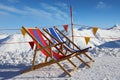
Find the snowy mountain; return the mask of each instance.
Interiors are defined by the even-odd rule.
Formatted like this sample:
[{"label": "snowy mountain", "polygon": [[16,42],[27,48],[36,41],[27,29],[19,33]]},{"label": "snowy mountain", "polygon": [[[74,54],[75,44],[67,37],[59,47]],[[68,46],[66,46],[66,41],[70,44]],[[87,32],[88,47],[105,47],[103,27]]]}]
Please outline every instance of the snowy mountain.
[{"label": "snowy mountain", "polygon": [[77,30],[87,30],[92,29],[92,27],[82,26],[84,27],[81,27]]},{"label": "snowy mountain", "polygon": [[[98,29],[97,34],[95,35],[93,34],[92,29],[93,28],[80,30],[76,28],[77,29],[74,29],[75,42],[77,43],[81,43],[83,45],[80,45],[81,49],[83,47],[85,47],[86,43],[85,44],[84,37],[86,36],[91,37],[90,40],[89,44],[87,46],[89,45],[94,47],[104,43],[107,42],[111,41],[118,40],[120,39],[120,34],[119,36],[120,32],[120,31],[118,31],[120,27],[120,26],[116,26],[118,27],[115,27],[111,29],[107,30],[109,29],[105,30],[107,29]],[[69,37],[71,35],[70,33]]]},{"label": "snowy mountain", "polygon": [[108,29],[109,30],[120,30],[120,26],[117,24],[114,25],[114,26]]},{"label": "snowy mountain", "polygon": [[[74,40],[77,45],[82,49],[86,48],[86,47],[90,46],[94,47],[90,50],[91,55],[95,60],[96,61],[94,65],[94,62],[92,68],[88,70],[83,68],[83,69],[80,73],[80,71],[81,69],[77,71],[77,73],[75,76],[71,77],[71,80],[79,80],[79,78],[86,80],[86,79],[93,80],[97,79],[100,80],[107,80],[112,79],[116,80],[120,79],[119,74],[116,73],[118,72],[113,70],[115,70],[119,70],[120,66],[120,64],[116,64],[120,61],[120,26],[116,25],[114,27],[107,29],[98,29],[97,33],[98,34],[94,35],[91,28],[82,29],[74,28]],[[7,69],[6,68],[5,66],[10,65],[14,66],[21,65],[30,66],[32,61],[33,55],[33,50],[30,48],[29,41],[33,41],[32,40],[27,34],[24,38],[22,34],[15,34],[11,35],[5,34],[0,34],[0,70],[3,70],[3,72],[0,71],[0,79],[8,78],[8,76],[6,76],[3,68]],[[39,78],[40,74],[42,77],[44,73],[46,75],[49,77],[59,75],[52,72],[54,74],[50,74],[48,71],[55,71],[53,67],[55,67],[58,72],[60,72],[57,66],[55,65],[54,65],[50,67],[48,67],[47,71],[48,72],[45,72],[46,68],[41,71],[41,73],[38,73],[38,71],[32,72],[34,73],[29,73],[25,75],[15,76],[18,80],[19,77],[23,77],[27,76],[30,77],[31,74],[35,79]],[[38,56],[36,62],[36,63],[44,61],[43,60],[43,58],[41,54],[38,54]],[[87,36],[91,37],[89,42],[87,46],[84,39],[85,36]],[[103,76],[99,77],[98,74],[97,77],[92,77],[94,76],[99,73],[95,71],[100,70],[100,74]],[[67,32],[69,33],[66,33],[69,38],[71,39],[71,32]],[[112,72],[110,72],[106,69],[110,68],[111,69],[111,66],[113,69],[110,71],[114,71]],[[112,74],[116,74],[115,79],[112,77],[110,77]],[[103,72],[102,68],[105,69],[106,72],[105,73],[101,72],[102,70]],[[69,79],[67,78],[63,78],[60,80]],[[25,78],[25,80],[27,79],[31,79],[32,78]],[[116,60],[116,63],[112,63],[113,61],[115,62]],[[86,74],[90,73],[89,74],[91,75],[85,75]],[[103,59],[107,60],[104,62],[103,62],[104,60]],[[114,67],[115,65],[116,69],[114,69]],[[104,74],[106,74],[106,75],[104,78]],[[52,80],[53,80],[53,78],[49,79]],[[81,74],[81,73],[83,70],[83,73]],[[78,75],[82,75],[84,76],[80,76]],[[106,77],[106,76],[110,76],[108,77],[110,78]],[[46,77],[42,79],[46,79]],[[60,77],[56,78],[59,79]],[[49,80],[48,77],[47,80]],[[11,74],[10,77],[12,76]],[[108,60],[109,58],[109,62]],[[12,68],[11,66],[10,68]],[[41,76],[40,79],[41,80]],[[5,67],[2,67],[3,66]],[[5,78],[2,78],[3,77]]]}]

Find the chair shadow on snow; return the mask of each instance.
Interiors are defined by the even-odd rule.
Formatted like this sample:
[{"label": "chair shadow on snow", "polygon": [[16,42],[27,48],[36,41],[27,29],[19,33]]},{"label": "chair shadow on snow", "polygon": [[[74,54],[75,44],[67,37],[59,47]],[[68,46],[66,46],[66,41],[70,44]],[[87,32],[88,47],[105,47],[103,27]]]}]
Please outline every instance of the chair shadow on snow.
[{"label": "chair shadow on snow", "polygon": [[[87,66],[83,63],[81,63],[78,68],[79,69],[85,68]],[[67,74],[64,72],[62,74],[57,77],[66,77]],[[71,69],[67,70],[70,71],[71,71]],[[87,63],[89,63],[88,61]]]},{"label": "chair shadow on snow", "polygon": [[26,66],[22,64],[20,64],[16,66],[12,65],[0,65],[0,79],[5,80],[9,79],[21,74],[21,72],[25,69],[29,67],[30,66]]},{"label": "chair shadow on snow", "polygon": [[[20,64],[16,66],[12,65],[6,65],[8,64],[4,65],[0,65],[0,79],[5,80],[10,79],[21,74],[22,72],[23,71],[31,67],[29,66],[25,66],[24,64]],[[57,76],[55,77],[48,77],[50,78],[61,78],[65,77],[63,78],[67,77],[67,75],[64,71],[62,74],[58,75],[58,77]],[[81,63],[78,68],[79,69],[80,68],[84,68],[85,66],[85,64],[83,63]],[[43,78],[41,77],[39,76],[39,78]],[[70,68],[69,71],[71,71]],[[44,78],[45,78],[45,77],[44,76]]]}]

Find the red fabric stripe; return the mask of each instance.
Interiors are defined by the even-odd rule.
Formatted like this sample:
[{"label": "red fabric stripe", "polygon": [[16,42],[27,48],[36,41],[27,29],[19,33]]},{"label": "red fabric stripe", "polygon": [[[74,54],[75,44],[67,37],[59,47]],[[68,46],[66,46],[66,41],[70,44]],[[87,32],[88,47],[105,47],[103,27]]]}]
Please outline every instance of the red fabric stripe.
[{"label": "red fabric stripe", "polygon": [[[32,29],[28,29],[28,30],[30,33],[30,35],[31,33],[33,37],[35,37],[33,32]],[[45,56],[49,57],[47,53],[46,54],[45,50],[40,50]],[[37,48],[42,48],[39,44]],[[35,43],[37,43],[36,39],[35,41],[34,39]]]},{"label": "red fabric stripe", "polygon": [[[40,30],[37,30],[37,32],[44,45],[44,46],[48,46],[48,44],[47,44],[45,39],[44,39]],[[60,55],[57,53],[53,51],[52,52],[54,57],[58,59],[63,57],[64,56]],[[50,51],[50,48],[47,48],[48,51]]]},{"label": "red fabric stripe", "polygon": [[[35,39],[33,31],[31,30],[33,29],[28,29],[29,33],[32,34],[32,35]],[[36,43],[36,40],[33,39],[35,43]]]},{"label": "red fabric stripe", "polygon": [[38,29],[35,31],[39,34],[38,35],[42,42],[44,46],[48,46],[42,35],[41,31]]},{"label": "red fabric stripe", "polygon": [[[44,39],[40,30],[38,29],[36,29],[37,34],[38,32],[39,37],[41,40],[44,46],[48,46],[48,44],[47,44],[45,39]],[[57,53],[53,51],[52,52],[54,57],[58,59],[63,58],[63,56],[58,54],[59,53]],[[41,51],[45,56],[49,57],[48,53],[44,50],[41,50]],[[32,29],[29,29],[29,32],[33,35],[31,36],[35,37],[33,32]],[[45,49],[49,52],[50,52],[50,48]],[[41,46],[38,46],[38,48],[41,48]],[[35,39],[34,41],[36,42]]]}]

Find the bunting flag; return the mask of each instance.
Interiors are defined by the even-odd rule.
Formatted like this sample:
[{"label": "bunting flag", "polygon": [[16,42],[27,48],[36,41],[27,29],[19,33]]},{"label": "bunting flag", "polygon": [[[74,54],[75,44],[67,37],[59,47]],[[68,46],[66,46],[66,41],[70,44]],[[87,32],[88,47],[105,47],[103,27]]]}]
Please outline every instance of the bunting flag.
[{"label": "bunting flag", "polygon": [[65,31],[68,32],[68,25],[63,25]]},{"label": "bunting flag", "polygon": [[86,42],[87,45],[90,39],[90,37],[84,37]]},{"label": "bunting flag", "polygon": [[97,32],[98,28],[97,27],[93,27],[92,29],[94,36]]},{"label": "bunting flag", "polygon": [[23,29],[21,29],[21,32],[24,37],[26,33],[27,32]]},{"label": "bunting flag", "polygon": [[33,49],[34,47],[34,41],[30,41],[32,42],[29,42],[31,48]]}]

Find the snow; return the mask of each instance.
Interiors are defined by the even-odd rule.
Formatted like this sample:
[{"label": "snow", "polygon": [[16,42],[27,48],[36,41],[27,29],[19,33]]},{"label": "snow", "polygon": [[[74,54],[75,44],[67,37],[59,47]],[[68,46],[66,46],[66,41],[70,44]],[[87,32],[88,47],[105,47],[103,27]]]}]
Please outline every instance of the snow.
[{"label": "snow", "polygon": [[[92,30],[91,28],[79,29],[75,28],[74,31],[74,36],[82,36],[80,37],[75,37],[75,43],[82,49],[86,47],[90,46],[94,47],[90,50],[89,49],[89,53],[95,61],[96,62],[92,63],[91,68],[85,67],[80,61],[73,58],[72,60],[79,66],[78,70],[73,73],[72,77],[67,76],[56,64],[51,65],[37,70],[22,74],[20,73],[26,69],[30,68],[32,62],[33,54],[34,51],[31,49],[28,43],[29,41],[33,41],[32,40],[27,34],[26,37],[23,37],[22,34],[15,34],[11,35],[5,34],[0,34],[0,80],[7,80],[5,79],[12,80],[55,80],[119,80],[120,78],[120,34],[120,26],[116,25],[115,26],[109,29],[99,29],[96,35],[93,35]],[[38,52],[37,56],[36,63],[43,62],[43,58],[44,58],[40,52]],[[89,36],[91,37],[90,41],[87,46],[86,44],[83,36]],[[69,62],[65,61],[61,64],[65,67],[69,69],[71,69],[71,65],[69,63],[67,66],[67,63]],[[69,36],[72,34],[68,33],[67,32],[67,36]],[[4,44],[7,43],[9,44]]]}]

